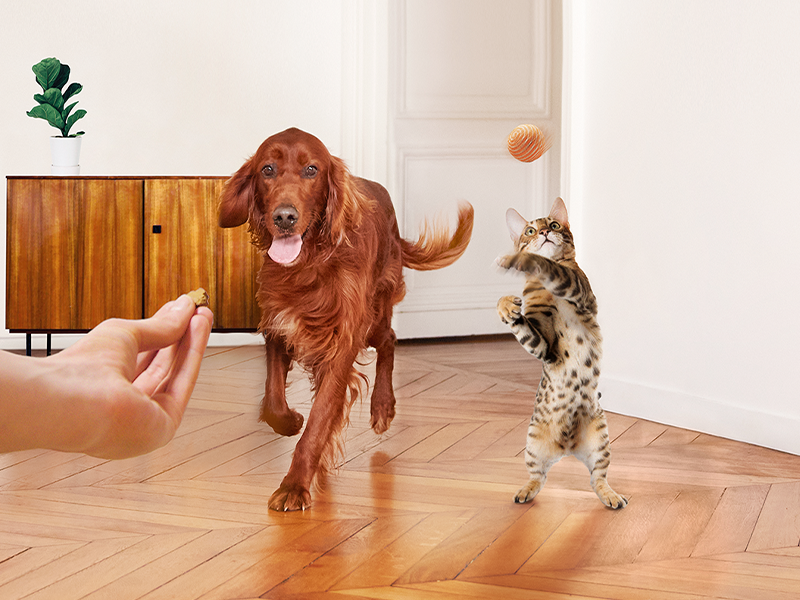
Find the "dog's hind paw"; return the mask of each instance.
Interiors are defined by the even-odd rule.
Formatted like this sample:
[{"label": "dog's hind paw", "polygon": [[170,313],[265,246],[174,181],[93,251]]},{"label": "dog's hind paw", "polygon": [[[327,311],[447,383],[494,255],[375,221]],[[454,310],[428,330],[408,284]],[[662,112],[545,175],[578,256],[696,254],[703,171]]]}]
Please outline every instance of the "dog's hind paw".
[{"label": "dog's hind paw", "polygon": [[382,434],[388,430],[395,415],[395,400],[393,394],[385,397],[380,395],[376,392],[372,397],[371,406],[371,411],[370,426],[376,434]]},{"label": "dog's hind paw", "polygon": [[389,428],[393,419],[394,415],[393,409],[390,415],[377,416],[373,414],[371,417],[370,424],[371,427],[376,434],[382,434],[386,432]]},{"label": "dog's hind paw", "polygon": [[311,495],[308,489],[300,487],[284,487],[282,484],[271,496],[268,505],[271,510],[282,512],[305,510],[311,506]]}]

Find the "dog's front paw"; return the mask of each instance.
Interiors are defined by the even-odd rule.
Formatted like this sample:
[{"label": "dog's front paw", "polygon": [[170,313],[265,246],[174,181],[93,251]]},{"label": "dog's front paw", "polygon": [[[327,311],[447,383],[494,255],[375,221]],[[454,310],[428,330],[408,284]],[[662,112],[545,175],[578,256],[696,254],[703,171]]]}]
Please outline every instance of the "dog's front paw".
[{"label": "dog's front paw", "polygon": [[512,296],[506,296],[499,299],[497,306],[497,311],[500,318],[505,324],[510,325],[519,322],[521,319],[522,300],[518,297]]},{"label": "dog's front paw", "polygon": [[262,410],[261,416],[260,420],[270,425],[275,432],[281,435],[288,436],[296,435],[302,428],[304,421],[303,415],[290,408],[287,412],[277,414],[270,411]]},{"label": "dog's front paw", "polygon": [[301,486],[286,486],[282,484],[271,496],[268,504],[269,509],[281,512],[304,510],[311,506],[311,495],[309,490]]}]

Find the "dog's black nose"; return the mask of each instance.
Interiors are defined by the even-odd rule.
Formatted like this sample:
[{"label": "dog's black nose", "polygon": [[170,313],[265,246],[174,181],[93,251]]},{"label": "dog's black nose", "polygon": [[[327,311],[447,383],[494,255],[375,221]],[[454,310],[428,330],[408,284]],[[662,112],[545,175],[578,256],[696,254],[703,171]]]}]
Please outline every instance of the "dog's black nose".
[{"label": "dog's black nose", "polygon": [[273,222],[278,229],[285,231],[291,230],[295,225],[299,217],[298,211],[295,207],[287,205],[280,205],[273,213]]}]

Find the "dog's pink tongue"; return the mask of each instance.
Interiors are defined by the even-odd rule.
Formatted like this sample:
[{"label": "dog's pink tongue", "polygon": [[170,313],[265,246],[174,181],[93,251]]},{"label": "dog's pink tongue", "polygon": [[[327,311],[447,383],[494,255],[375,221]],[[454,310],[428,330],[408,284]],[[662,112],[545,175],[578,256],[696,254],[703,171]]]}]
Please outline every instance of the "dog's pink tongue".
[{"label": "dog's pink tongue", "polygon": [[294,261],[298,256],[302,247],[302,240],[300,234],[281,238],[274,238],[268,253],[269,257],[276,262],[282,264],[288,264]]}]

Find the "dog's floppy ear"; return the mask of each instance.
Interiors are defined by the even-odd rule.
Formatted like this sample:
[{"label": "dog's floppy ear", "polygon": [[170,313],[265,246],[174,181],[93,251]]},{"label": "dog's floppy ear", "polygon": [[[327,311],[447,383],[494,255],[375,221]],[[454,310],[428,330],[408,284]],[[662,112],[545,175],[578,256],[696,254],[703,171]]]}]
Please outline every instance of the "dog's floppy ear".
[{"label": "dog's floppy ear", "polygon": [[349,243],[348,231],[355,229],[361,224],[362,212],[359,208],[361,194],[355,186],[355,182],[343,160],[331,155],[328,177],[328,194],[326,212],[326,223],[333,244]]},{"label": "dog's floppy ear", "polygon": [[248,220],[251,205],[255,199],[255,181],[251,167],[252,159],[250,159],[226,182],[221,193],[218,211],[218,220],[219,226],[224,228],[241,226]]}]

